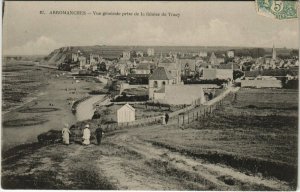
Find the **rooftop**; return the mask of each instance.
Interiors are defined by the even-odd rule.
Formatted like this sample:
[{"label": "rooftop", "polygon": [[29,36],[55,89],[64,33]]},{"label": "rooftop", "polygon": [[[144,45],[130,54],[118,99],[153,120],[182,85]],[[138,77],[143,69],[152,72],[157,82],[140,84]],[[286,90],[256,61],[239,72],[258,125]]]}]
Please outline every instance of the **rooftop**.
[{"label": "rooftop", "polygon": [[170,73],[166,71],[167,70],[163,67],[158,67],[158,68],[154,70],[153,74],[149,77],[149,80],[169,80],[173,79]]}]

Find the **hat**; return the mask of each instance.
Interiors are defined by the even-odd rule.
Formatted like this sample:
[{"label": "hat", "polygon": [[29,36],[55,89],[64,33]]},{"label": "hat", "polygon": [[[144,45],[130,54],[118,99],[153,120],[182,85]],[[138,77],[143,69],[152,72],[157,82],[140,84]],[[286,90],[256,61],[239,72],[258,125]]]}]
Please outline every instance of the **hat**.
[{"label": "hat", "polygon": [[89,124],[87,124],[86,123],[85,128],[89,128]]}]

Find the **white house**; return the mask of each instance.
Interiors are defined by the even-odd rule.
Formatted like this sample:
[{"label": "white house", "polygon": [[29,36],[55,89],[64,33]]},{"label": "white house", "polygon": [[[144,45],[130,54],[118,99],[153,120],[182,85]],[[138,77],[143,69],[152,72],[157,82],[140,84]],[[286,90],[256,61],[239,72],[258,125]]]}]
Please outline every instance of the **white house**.
[{"label": "white house", "polygon": [[170,104],[173,105],[184,105],[182,104],[190,105],[195,104],[199,105],[204,103],[206,101],[205,98],[203,90],[201,85],[182,85],[171,84],[167,85],[166,85],[159,90],[155,92],[154,93],[153,100],[157,102]]},{"label": "white house", "polygon": [[155,53],[153,48],[148,48],[147,51],[147,55],[150,56],[154,56]]},{"label": "white house", "polygon": [[234,58],[234,51],[233,50],[229,50],[228,52],[227,50],[227,57],[230,58]]},{"label": "white house", "polygon": [[117,110],[117,122],[120,123],[125,123],[135,121],[135,109],[127,103]]},{"label": "white house", "polygon": [[127,60],[129,60],[131,55],[130,51],[124,51],[123,54],[122,59]]}]

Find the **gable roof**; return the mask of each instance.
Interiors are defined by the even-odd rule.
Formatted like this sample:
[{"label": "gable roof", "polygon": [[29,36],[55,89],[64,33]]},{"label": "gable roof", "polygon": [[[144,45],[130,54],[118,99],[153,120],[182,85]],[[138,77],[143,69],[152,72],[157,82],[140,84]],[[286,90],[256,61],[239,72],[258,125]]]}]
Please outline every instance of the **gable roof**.
[{"label": "gable roof", "polygon": [[173,61],[169,58],[162,58],[164,59],[160,60],[160,63],[173,63],[175,61]]},{"label": "gable roof", "polygon": [[118,111],[125,108],[129,108],[130,110],[135,111],[135,110],[132,106],[127,103],[121,107],[116,111]]},{"label": "gable roof", "polygon": [[159,67],[155,69],[153,73],[149,78],[149,80],[169,80],[173,79],[170,73],[166,71],[167,70],[163,67]]}]

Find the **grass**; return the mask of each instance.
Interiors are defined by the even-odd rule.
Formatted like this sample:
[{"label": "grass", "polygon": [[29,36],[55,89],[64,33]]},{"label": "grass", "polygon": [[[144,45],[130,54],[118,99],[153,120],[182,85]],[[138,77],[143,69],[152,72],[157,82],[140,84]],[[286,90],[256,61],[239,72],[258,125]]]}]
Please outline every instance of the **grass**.
[{"label": "grass", "polygon": [[[105,153],[109,153],[110,149],[102,148],[95,146],[82,150],[82,154],[72,156],[71,154],[81,146],[76,145],[66,146],[60,144],[56,144],[44,146],[36,143],[16,147],[4,153],[2,163],[2,187],[5,189],[89,189],[106,190],[117,189],[116,184],[111,183],[109,178],[108,178],[102,174],[101,168],[96,162],[101,154]],[[115,155],[134,156],[134,152],[126,151],[126,149],[118,148],[114,148],[115,152]],[[110,146],[108,143],[106,146]]]},{"label": "grass", "polygon": [[[296,186],[297,164],[298,119],[297,100],[293,100],[298,96],[298,91],[271,90],[262,90],[242,89],[235,97],[226,99],[222,107],[209,116],[184,126],[188,129],[181,130],[177,127],[171,126],[160,130],[160,134],[150,133],[140,137],[153,144],[197,158],[204,159],[212,163],[222,163],[251,174],[261,174],[267,177],[275,177],[281,180],[287,181],[294,187]],[[246,107],[250,105],[260,106],[258,108]],[[268,108],[263,108],[267,105]],[[259,103],[254,101],[260,101]]]},{"label": "grass", "polygon": [[64,185],[60,180],[56,178],[57,172],[55,171],[41,171],[39,172],[34,174],[16,175],[12,175],[2,176],[2,187],[5,189],[65,189]]},{"label": "grass", "polygon": [[8,127],[20,127],[36,125],[42,124],[48,121],[48,120],[40,118],[41,117],[32,117],[32,118],[16,119],[12,120],[8,120],[3,122],[3,126]]},{"label": "grass", "polygon": [[217,186],[213,183],[195,173],[194,173],[180,169],[172,165],[171,163],[167,161],[163,161],[155,159],[152,159],[145,162],[146,165],[152,168],[159,174],[164,176],[165,177],[170,177],[173,179],[178,180],[181,184],[185,186],[184,188],[187,190],[218,190]]}]

